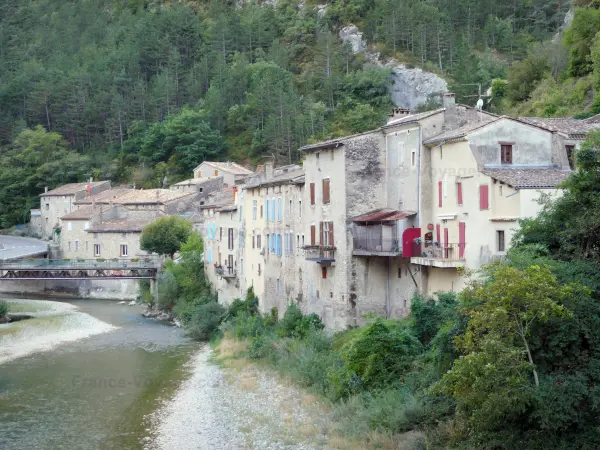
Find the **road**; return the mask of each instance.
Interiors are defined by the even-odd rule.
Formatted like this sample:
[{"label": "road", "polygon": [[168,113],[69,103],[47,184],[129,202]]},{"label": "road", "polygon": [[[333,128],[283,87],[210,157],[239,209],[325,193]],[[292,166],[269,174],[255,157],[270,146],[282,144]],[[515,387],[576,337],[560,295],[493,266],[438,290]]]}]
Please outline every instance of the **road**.
[{"label": "road", "polygon": [[48,252],[48,244],[43,241],[31,238],[27,238],[11,236],[6,236],[0,235],[0,260],[16,259],[40,256]]}]

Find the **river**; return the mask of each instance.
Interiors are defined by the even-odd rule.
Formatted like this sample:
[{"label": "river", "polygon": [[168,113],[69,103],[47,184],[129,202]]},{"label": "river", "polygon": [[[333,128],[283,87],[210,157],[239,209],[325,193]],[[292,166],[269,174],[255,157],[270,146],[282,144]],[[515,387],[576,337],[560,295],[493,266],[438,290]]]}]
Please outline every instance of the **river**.
[{"label": "river", "polygon": [[144,448],[141,442],[151,434],[147,416],[158,408],[163,398],[171,397],[182,380],[188,377],[186,363],[200,346],[183,336],[183,330],[142,318],[140,307],[103,300],[40,301],[12,299],[10,310],[35,314],[33,319],[0,326],[0,450],[37,449],[129,449]]}]

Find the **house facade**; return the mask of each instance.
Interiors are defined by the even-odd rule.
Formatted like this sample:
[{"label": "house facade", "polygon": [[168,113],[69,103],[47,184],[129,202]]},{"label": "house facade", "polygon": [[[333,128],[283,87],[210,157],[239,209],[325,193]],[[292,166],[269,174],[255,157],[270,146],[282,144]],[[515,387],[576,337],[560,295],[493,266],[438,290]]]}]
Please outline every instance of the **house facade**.
[{"label": "house facade", "polygon": [[193,170],[195,180],[196,179],[210,179],[220,177],[222,177],[225,187],[231,187],[243,183],[243,180],[248,177],[253,175],[252,171],[236,163],[228,161],[224,162],[204,161]]}]

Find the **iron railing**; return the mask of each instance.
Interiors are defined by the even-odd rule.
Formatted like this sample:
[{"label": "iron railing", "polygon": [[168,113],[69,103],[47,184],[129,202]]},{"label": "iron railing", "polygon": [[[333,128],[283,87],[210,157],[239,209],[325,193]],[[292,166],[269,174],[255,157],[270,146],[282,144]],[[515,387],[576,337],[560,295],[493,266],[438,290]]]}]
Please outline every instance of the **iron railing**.
[{"label": "iron railing", "polygon": [[303,248],[305,255],[305,259],[309,261],[322,262],[330,262],[335,261],[335,248],[331,247],[317,246],[306,246]]},{"label": "iron railing", "polygon": [[464,260],[465,243],[443,243],[439,244],[435,243],[431,246],[425,247],[421,255],[422,257],[441,260],[456,261]]},{"label": "iron railing", "polygon": [[59,260],[43,259],[27,259],[0,261],[0,270],[6,270],[29,269],[34,270],[57,269],[71,270],[84,269],[145,269],[153,269],[161,266],[159,258],[153,258],[111,259],[105,259],[99,258],[97,259],[63,259]]},{"label": "iron railing", "polygon": [[237,276],[236,269],[233,267],[225,267],[217,265],[216,267],[215,265],[215,272],[216,274],[225,278],[232,278]]},{"label": "iron railing", "polygon": [[375,237],[353,237],[353,246],[354,250],[358,250],[377,253],[378,252],[401,252],[401,244],[399,239]]}]

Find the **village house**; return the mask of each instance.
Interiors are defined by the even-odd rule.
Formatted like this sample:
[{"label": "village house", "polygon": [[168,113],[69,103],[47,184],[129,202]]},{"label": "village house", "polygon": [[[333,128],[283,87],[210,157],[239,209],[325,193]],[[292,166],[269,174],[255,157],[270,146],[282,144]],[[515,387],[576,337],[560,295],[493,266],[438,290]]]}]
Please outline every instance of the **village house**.
[{"label": "village house", "polygon": [[94,182],[90,181],[86,183],[73,183],[64,185],[50,191],[46,190],[43,194],[40,194],[42,231],[41,238],[49,240],[55,238],[55,231],[60,225],[59,221],[60,217],[71,212],[76,209],[75,204],[76,201],[110,189],[111,187],[110,181],[104,181]]},{"label": "village house", "polygon": [[571,174],[566,148],[557,144],[554,132],[529,122],[505,117],[487,118],[443,133],[423,141],[429,162],[429,186],[423,186],[422,190],[429,198],[423,204],[420,221],[421,235],[417,240],[412,263],[423,266],[423,290],[428,293],[439,291],[461,291],[466,281],[458,272],[459,268],[477,270],[483,265],[503,257],[521,218],[536,216],[541,207],[537,201],[543,192],[558,196],[557,185]]},{"label": "village house", "polygon": [[302,249],[305,240],[303,223],[304,203],[304,171],[300,165],[291,165],[274,168],[271,161],[258,169],[254,178],[248,180],[241,197],[243,201],[243,221],[242,234],[244,238],[243,255],[243,263],[245,275],[242,285],[246,288],[252,287],[259,300],[260,310],[264,313],[276,308],[282,316],[289,302],[294,301],[303,305],[304,256]]},{"label": "village house", "polygon": [[171,190],[198,194],[198,200],[201,202],[209,193],[223,189],[225,185],[223,176],[220,176],[212,178],[194,178],[185,180],[170,186]]},{"label": "village house", "polygon": [[243,183],[246,178],[254,174],[252,171],[236,163],[228,161],[226,162],[222,162],[204,161],[193,170],[194,175],[194,179],[210,179],[218,177],[223,177],[223,182],[225,187],[235,186]]}]

